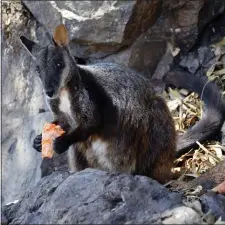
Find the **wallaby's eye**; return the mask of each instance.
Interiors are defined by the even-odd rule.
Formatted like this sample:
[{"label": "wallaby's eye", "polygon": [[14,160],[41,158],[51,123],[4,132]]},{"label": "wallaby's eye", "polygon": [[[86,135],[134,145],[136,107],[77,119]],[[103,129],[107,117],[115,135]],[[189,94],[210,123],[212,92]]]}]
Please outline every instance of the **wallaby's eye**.
[{"label": "wallaby's eye", "polygon": [[62,68],[63,66],[63,62],[59,62],[58,64],[57,62],[57,68]]}]

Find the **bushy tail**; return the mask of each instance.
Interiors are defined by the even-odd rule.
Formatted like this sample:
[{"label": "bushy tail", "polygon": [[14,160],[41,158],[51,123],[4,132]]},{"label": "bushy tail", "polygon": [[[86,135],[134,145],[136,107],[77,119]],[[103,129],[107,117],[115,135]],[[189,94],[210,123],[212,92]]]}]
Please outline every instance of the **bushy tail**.
[{"label": "bushy tail", "polygon": [[166,75],[164,79],[166,84],[171,84],[179,88],[183,88],[196,93],[200,96],[201,100],[205,103],[205,107],[204,111],[203,118],[192,127],[188,129],[186,133],[178,137],[177,148],[177,156],[179,156],[187,151],[187,150],[196,145],[196,141],[203,141],[208,139],[213,136],[220,131],[224,122],[225,118],[225,101],[222,96],[222,94],[216,84],[210,81],[208,81],[207,77],[200,77],[194,76],[186,72],[180,71],[175,72],[171,72]]}]

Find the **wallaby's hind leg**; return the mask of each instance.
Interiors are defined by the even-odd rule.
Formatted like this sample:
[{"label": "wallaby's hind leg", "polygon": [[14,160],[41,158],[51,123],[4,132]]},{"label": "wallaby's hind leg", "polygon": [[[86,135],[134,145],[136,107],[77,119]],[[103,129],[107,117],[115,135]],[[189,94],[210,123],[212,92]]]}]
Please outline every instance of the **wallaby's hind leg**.
[{"label": "wallaby's hind leg", "polygon": [[154,168],[152,174],[152,178],[157,180],[158,182],[163,184],[171,180],[172,178],[172,174],[171,169],[173,165],[174,157],[173,151],[164,151],[156,161],[153,168]]},{"label": "wallaby's hind leg", "polygon": [[166,104],[162,99],[156,98],[152,105],[151,109],[154,113],[154,117],[151,117],[149,127],[150,128],[149,133],[149,148],[144,151],[140,153],[139,151],[137,169],[138,173],[148,176],[156,180],[161,183],[164,183],[171,179],[171,170],[173,163],[175,155],[176,143],[176,135],[174,123]]},{"label": "wallaby's hind leg", "polygon": [[166,151],[162,151],[161,154],[157,154],[156,157],[151,153],[149,153],[142,155],[141,159],[139,159],[139,164],[138,162],[136,170],[137,169],[135,174],[144,175],[150,177],[155,180],[156,180],[160,183],[163,184],[171,180],[172,178],[172,174],[171,170],[173,165],[174,159],[174,153],[173,149],[166,149]]}]

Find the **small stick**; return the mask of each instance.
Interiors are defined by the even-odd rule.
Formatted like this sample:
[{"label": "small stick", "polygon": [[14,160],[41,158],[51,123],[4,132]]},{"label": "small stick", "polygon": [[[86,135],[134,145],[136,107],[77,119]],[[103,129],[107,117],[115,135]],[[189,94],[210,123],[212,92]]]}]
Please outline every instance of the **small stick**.
[{"label": "small stick", "polygon": [[210,155],[219,162],[221,161],[221,160],[207,149],[197,141],[196,142],[202,150],[203,150],[208,154]]}]

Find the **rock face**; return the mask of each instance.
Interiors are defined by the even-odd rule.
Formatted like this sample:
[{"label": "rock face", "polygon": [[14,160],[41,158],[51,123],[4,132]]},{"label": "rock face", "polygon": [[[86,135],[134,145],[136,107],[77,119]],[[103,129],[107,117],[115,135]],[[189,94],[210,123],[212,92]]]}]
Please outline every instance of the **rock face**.
[{"label": "rock face", "polygon": [[[24,35],[42,44],[49,43],[53,29],[60,23],[65,23],[70,33],[72,52],[80,61],[84,60],[88,63],[101,62],[115,62],[132,68],[149,77],[160,79],[176,64],[194,74],[201,74],[214,62],[215,56],[208,47],[213,41],[218,40],[225,30],[224,15],[225,0],[192,0],[188,1],[182,0],[156,0],[116,1],[28,1],[22,0],[23,4],[13,1],[4,1],[2,5],[3,14],[2,89],[2,180],[3,189],[2,196],[3,204],[20,198],[28,187],[35,185],[41,176],[41,156],[32,149],[32,141],[35,136],[40,133],[44,123],[52,119],[51,113],[47,109],[40,84],[33,69],[31,58],[19,42],[19,36]],[[56,156],[50,164],[50,172],[57,170],[68,170],[65,155]],[[43,169],[46,164],[42,162]]]},{"label": "rock face", "polygon": [[[223,0],[214,1],[194,0],[189,1],[179,0],[156,0],[144,1],[140,0],[134,1],[68,1],[64,2],[60,1],[24,1],[25,4],[39,22],[43,24],[51,34],[56,26],[62,22],[68,27],[70,34],[72,50],[76,56],[87,59],[90,63],[101,61],[114,62],[128,66],[138,71],[143,72],[148,76],[152,76],[163,56],[167,53],[170,57],[162,64],[167,64],[164,73],[168,70],[168,66],[173,58],[172,52],[178,47],[183,52],[189,51],[196,43],[201,36],[201,32],[205,32],[204,37],[210,37],[214,34],[208,35],[210,31],[206,32],[207,25],[214,19],[223,15],[225,4]],[[203,44],[208,45],[210,41],[205,38]],[[223,29],[220,27],[219,35]]]},{"label": "rock face", "polygon": [[40,167],[41,161],[41,155],[36,152],[32,149],[32,141],[35,136],[40,133],[45,122],[52,119],[42,94],[42,88],[35,74],[32,70],[31,58],[23,48],[19,40],[19,35],[27,35],[43,43],[48,41],[48,37],[43,27],[38,24],[31,18],[29,14],[22,6],[19,2],[5,1],[2,6],[3,12],[3,38],[2,55],[3,59],[2,64],[2,100],[1,104],[2,108],[2,180],[2,196],[3,204],[13,201],[21,197],[29,186],[34,185],[40,179],[41,175]]},{"label": "rock face", "polygon": [[29,150],[32,148],[31,141],[35,134],[40,131],[42,125],[47,116],[47,113],[39,114],[39,109],[45,108],[42,96],[42,91],[40,86],[31,72],[29,71],[31,58],[23,50],[18,40],[19,36],[22,32],[33,35],[36,39],[36,24],[33,20],[28,22],[27,13],[19,3],[15,4],[4,2],[2,7],[3,11],[4,30],[3,35],[3,45],[2,58],[3,56],[2,69],[2,128],[4,132],[2,134],[2,175],[3,173],[2,182],[3,187],[2,189],[3,203],[13,201],[19,197],[24,193],[23,187],[26,190],[32,183],[36,183],[39,178],[40,180],[40,171],[37,170],[41,161],[35,152]]},{"label": "rock face", "polygon": [[225,196],[220,194],[217,194],[213,192],[209,193],[207,193],[200,198],[202,205],[203,212],[207,213],[207,212],[211,211],[217,218],[221,217],[222,221],[225,221]]},{"label": "rock face", "polygon": [[59,1],[23,1],[38,21],[43,24],[50,33],[52,33],[56,26],[63,22],[68,27],[72,41],[71,46],[77,54],[77,56],[86,58],[91,56],[102,57],[106,55],[117,51],[122,47],[130,44],[143,32],[152,26],[160,13],[160,1],[156,0],[151,0],[149,1],[87,1],[83,2],[79,1],[65,1],[67,2]]},{"label": "rock face", "polygon": [[9,224],[98,224],[139,224],[148,223],[167,224],[175,222],[180,224],[187,223],[200,223],[201,217],[192,209],[183,205],[180,196],[174,193],[170,193],[167,189],[156,182],[146,177],[140,176],[132,176],[124,174],[110,173],[91,169],[87,169],[71,175],[67,172],[55,172],[41,180],[38,185],[26,193],[20,202],[6,206],[3,210],[3,214],[6,220]]}]

